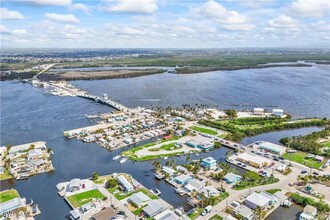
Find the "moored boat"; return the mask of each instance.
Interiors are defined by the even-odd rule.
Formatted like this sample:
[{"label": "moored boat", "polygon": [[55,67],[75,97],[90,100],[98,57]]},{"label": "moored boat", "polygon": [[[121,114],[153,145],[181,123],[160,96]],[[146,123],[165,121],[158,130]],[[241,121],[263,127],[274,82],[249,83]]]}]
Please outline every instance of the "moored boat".
[{"label": "moored boat", "polygon": [[112,158],[113,160],[117,160],[122,157],[121,156],[121,155],[118,155]]},{"label": "moored boat", "polygon": [[120,163],[123,163],[127,161],[127,158],[124,158],[120,160]]}]

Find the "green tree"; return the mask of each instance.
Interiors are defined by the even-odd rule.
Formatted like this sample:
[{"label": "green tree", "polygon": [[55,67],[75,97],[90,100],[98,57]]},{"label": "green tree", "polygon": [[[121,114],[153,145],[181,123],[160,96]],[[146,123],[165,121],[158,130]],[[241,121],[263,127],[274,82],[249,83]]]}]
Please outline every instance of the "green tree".
[{"label": "green tree", "polygon": [[92,180],[97,180],[99,176],[99,173],[95,171],[94,173],[93,171]]},{"label": "green tree", "polygon": [[254,211],[255,216],[255,220],[262,220],[266,217],[267,211],[264,209],[260,207],[257,207]]}]

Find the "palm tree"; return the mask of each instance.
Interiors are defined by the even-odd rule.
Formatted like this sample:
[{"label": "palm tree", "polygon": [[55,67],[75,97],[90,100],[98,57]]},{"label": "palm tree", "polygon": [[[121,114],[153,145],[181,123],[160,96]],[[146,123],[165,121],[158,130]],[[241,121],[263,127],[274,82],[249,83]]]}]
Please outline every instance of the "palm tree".
[{"label": "palm tree", "polygon": [[155,170],[157,171],[161,170],[161,166],[162,167],[160,162],[157,160],[156,160],[151,164],[153,165]]},{"label": "palm tree", "polygon": [[267,213],[266,210],[262,209],[264,208],[258,207],[257,207],[254,212],[255,216],[255,220],[263,220],[266,216]]}]

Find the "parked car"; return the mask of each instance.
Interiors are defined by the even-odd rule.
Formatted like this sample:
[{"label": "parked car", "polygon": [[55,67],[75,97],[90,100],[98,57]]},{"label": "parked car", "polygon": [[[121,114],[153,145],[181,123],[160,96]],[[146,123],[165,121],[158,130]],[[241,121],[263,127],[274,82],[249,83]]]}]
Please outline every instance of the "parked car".
[{"label": "parked car", "polygon": [[301,174],[306,174],[307,172],[308,171],[305,170],[301,171]]},{"label": "parked car", "polygon": [[311,174],[315,175],[319,175],[319,173],[315,171]]},{"label": "parked car", "polygon": [[279,161],[279,159],[277,158],[272,159],[275,161]]},{"label": "parked car", "polygon": [[284,160],[284,158],[282,157],[277,157],[281,160]]},{"label": "parked car", "polygon": [[261,170],[257,172],[259,173],[260,174],[261,174],[265,171]]},{"label": "parked car", "polygon": [[238,163],[236,164],[240,166],[241,164],[242,163]]},{"label": "parked car", "polygon": [[241,166],[245,168],[247,166],[244,164]]},{"label": "parked car", "polygon": [[252,149],[251,153],[255,153],[254,149],[253,151]]}]

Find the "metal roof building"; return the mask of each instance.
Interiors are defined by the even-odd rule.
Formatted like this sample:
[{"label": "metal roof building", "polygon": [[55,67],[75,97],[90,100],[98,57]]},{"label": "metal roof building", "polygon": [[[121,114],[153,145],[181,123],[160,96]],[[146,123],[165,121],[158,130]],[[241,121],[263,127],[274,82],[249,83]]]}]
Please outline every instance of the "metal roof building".
[{"label": "metal roof building", "polygon": [[23,206],[23,204],[20,198],[16,198],[12,199],[8,201],[4,202],[0,204],[0,214],[2,215],[4,213],[14,210]]},{"label": "metal roof building", "polygon": [[129,181],[123,176],[121,175],[117,177],[117,179],[121,185],[124,189],[125,191],[129,192],[134,190],[133,186],[129,183]]}]

